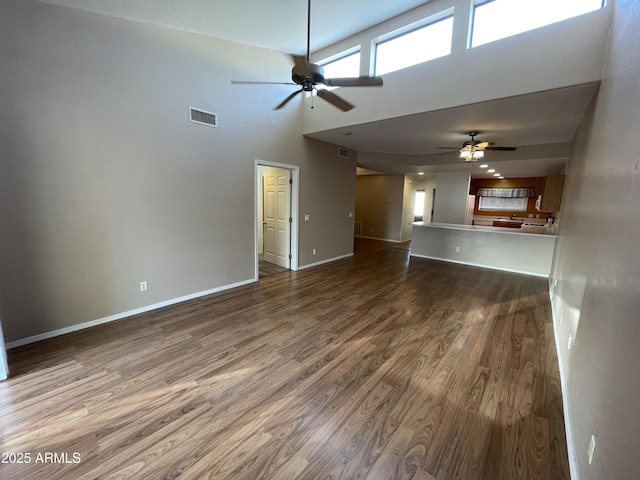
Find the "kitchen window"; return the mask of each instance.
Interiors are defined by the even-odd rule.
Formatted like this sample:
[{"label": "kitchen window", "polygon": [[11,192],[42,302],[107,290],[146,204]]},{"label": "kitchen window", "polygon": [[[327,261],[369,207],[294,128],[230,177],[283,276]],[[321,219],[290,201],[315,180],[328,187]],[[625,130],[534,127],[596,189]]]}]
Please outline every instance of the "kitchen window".
[{"label": "kitchen window", "polygon": [[479,198],[478,209],[482,211],[527,211],[529,198],[535,197],[535,191],[533,188],[525,187],[523,188],[478,188],[477,195]]},{"label": "kitchen window", "polygon": [[528,198],[514,198],[492,197],[479,197],[479,202],[478,209],[481,211],[512,211],[516,212],[521,211],[527,211]]}]

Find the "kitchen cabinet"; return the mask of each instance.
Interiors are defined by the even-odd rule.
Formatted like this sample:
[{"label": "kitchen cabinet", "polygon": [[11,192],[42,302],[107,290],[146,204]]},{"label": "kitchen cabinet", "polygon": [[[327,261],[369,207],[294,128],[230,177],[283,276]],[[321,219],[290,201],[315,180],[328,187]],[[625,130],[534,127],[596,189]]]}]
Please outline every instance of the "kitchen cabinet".
[{"label": "kitchen cabinet", "polygon": [[555,212],[559,211],[561,202],[565,175],[549,175],[545,177],[542,194],[537,203],[535,204],[537,209],[542,212]]}]

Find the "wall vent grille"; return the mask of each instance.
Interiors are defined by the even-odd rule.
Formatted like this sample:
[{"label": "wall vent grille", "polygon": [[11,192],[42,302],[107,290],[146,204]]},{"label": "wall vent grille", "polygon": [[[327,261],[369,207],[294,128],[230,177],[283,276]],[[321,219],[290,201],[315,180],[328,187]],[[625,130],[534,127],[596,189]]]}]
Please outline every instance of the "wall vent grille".
[{"label": "wall vent grille", "polygon": [[193,107],[189,107],[190,121],[196,123],[212,127],[218,127],[217,114]]},{"label": "wall vent grille", "polygon": [[344,148],[338,148],[338,156],[344,158],[349,158],[349,150]]},{"label": "wall vent grille", "polygon": [[355,221],[354,224],[354,234],[357,235],[361,235],[361,221]]}]

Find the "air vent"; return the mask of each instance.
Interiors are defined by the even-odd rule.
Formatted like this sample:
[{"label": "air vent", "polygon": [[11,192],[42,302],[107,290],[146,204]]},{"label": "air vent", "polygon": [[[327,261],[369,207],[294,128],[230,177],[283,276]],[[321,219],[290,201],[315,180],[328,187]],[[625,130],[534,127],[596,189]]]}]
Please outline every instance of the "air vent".
[{"label": "air vent", "polygon": [[349,158],[349,150],[344,148],[340,148],[339,147],[338,152],[339,157],[345,158]]},{"label": "air vent", "polygon": [[217,114],[198,109],[189,106],[190,121],[196,123],[203,125],[214,127],[218,127],[217,118]]}]

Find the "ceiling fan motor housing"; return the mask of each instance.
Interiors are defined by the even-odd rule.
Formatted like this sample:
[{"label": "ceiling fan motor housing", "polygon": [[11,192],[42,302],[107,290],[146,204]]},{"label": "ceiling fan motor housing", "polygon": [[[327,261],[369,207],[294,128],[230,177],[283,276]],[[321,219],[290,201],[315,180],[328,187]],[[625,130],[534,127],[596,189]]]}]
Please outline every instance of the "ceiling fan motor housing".
[{"label": "ceiling fan motor housing", "polygon": [[324,76],[324,68],[318,65],[310,63],[306,63],[304,66],[298,65],[294,66],[292,70],[292,79],[294,83],[301,85],[310,82],[314,84],[323,83],[325,79]]}]

